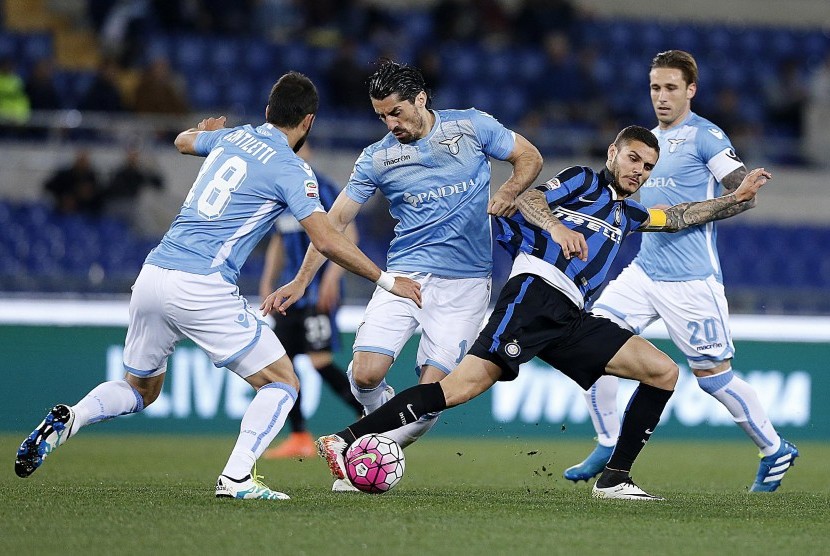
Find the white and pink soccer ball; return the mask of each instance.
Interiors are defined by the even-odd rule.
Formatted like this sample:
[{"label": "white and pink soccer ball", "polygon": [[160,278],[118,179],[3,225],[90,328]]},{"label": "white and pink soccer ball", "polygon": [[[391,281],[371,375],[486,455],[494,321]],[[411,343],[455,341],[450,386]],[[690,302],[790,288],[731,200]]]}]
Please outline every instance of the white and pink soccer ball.
[{"label": "white and pink soccer ball", "polygon": [[393,439],[377,434],[367,434],[357,439],[348,449],[345,455],[346,470],[347,478],[360,491],[373,494],[383,493],[394,487],[402,479],[405,468],[405,460],[403,450]]}]

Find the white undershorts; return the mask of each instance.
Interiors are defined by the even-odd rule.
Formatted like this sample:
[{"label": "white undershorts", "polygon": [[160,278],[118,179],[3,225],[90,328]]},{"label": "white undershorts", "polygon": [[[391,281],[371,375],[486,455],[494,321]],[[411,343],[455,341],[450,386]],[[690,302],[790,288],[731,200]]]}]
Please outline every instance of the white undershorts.
[{"label": "white undershorts", "polygon": [[593,305],[590,312],[610,319],[639,335],[653,321],[662,318],[673,342],[684,354],[692,369],[710,369],[735,356],[729,323],[728,307],[723,285],[712,276],[705,279],[675,282],[651,280],[638,265],[632,263],[622,271],[618,278],[610,282]]},{"label": "white undershorts", "polygon": [[270,328],[261,321],[238,291],[238,287],[225,281],[218,272],[210,275],[199,275],[145,264],[133,285],[129,309],[129,322],[123,355],[126,372],[142,378],[157,376],[166,371],[168,357],[181,339],[189,338],[207,353],[216,367],[226,367],[244,379],[284,356],[285,349]]},{"label": "white undershorts", "polygon": [[413,301],[396,296],[380,288],[376,289],[366,309],[363,321],[357,331],[353,351],[375,352],[388,355],[395,359],[419,325],[423,328],[416,359],[417,371],[424,365],[431,365],[448,374],[455,368],[472,345],[481,329],[490,298],[491,277],[465,278],[445,278],[423,273],[407,274],[391,272],[398,275],[406,275],[421,284],[422,308],[418,308]]}]

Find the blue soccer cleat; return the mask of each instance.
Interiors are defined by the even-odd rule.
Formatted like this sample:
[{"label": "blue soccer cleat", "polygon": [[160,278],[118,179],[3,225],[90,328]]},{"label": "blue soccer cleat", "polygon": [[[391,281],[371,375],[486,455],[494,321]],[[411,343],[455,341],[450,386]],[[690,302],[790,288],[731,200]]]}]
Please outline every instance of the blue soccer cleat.
[{"label": "blue soccer cleat", "polygon": [[15,473],[22,478],[26,478],[41,466],[46,457],[66,441],[71,433],[75,418],[74,411],[67,405],[60,404],[52,408],[45,418],[38,426],[22,443],[17,451],[15,463]]},{"label": "blue soccer cleat", "polygon": [[576,482],[584,480],[586,482],[602,472],[605,466],[609,460],[614,450],[615,446],[606,447],[598,444],[585,460],[578,464],[568,468],[564,471],[563,475],[565,479]]},{"label": "blue soccer cleat", "polygon": [[754,482],[750,488],[750,492],[773,492],[779,487],[785,474],[794,464],[795,459],[799,456],[799,452],[795,445],[782,438],[779,450],[774,454],[768,456],[762,457],[758,471]]},{"label": "blue soccer cleat", "polygon": [[217,480],[215,490],[215,497],[220,498],[247,499],[288,500],[291,498],[286,494],[273,490],[262,482],[263,477],[257,474],[255,465],[251,473],[242,479],[238,480],[229,477],[225,475],[220,475]]}]

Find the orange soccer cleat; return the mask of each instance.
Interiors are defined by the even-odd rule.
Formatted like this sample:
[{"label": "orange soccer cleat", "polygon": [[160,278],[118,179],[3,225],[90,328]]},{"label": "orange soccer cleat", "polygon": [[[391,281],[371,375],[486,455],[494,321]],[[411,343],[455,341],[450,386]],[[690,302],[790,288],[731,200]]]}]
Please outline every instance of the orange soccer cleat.
[{"label": "orange soccer cleat", "polygon": [[266,459],[284,459],[310,457],[315,456],[317,452],[313,437],[308,431],[297,432],[291,433],[288,438],[278,445],[266,451],[262,456]]}]

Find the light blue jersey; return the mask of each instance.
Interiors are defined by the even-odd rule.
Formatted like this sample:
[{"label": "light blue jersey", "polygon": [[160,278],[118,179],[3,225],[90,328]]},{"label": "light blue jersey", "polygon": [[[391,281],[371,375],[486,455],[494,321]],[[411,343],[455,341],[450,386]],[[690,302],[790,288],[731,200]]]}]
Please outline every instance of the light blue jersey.
[{"label": "light blue jersey", "polygon": [[320,205],[317,180],[310,166],[295,154],[289,146],[285,135],[269,123],[255,128],[249,125],[199,133],[195,142],[195,152],[207,157],[179,213],[158,246],[150,252],[145,262],[164,268],[204,275],[220,272],[225,281],[236,283],[240,269],[254,247],[273,225],[276,218],[287,209],[299,221],[324,208]]},{"label": "light blue jersey", "polygon": [[492,273],[492,246],[490,223],[487,213],[491,178],[489,156],[504,161],[514,149],[515,134],[489,115],[474,109],[433,111],[436,121],[428,136],[409,144],[402,144],[390,133],[380,141],[367,147],[358,159],[346,188],[347,196],[358,203],[364,203],[379,189],[390,203],[390,213],[398,221],[388,254],[387,269],[404,272],[427,272],[446,277],[485,277]]},{"label": "light blue jersey", "polygon": [[[742,166],[726,134],[711,122],[691,112],[683,122],[667,130],[652,129],[660,144],[660,157],[649,179],[640,190],[640,202],[647,207],[711,199],[721,194],[720,180]],[[701,279],[714,275],[718,280],[722,280],[716,242],[716,229],[714,221],[704,225],[691,227],[676,233],[643,233],[642,244],[635,261],[654,281],[681,281]]]}]

